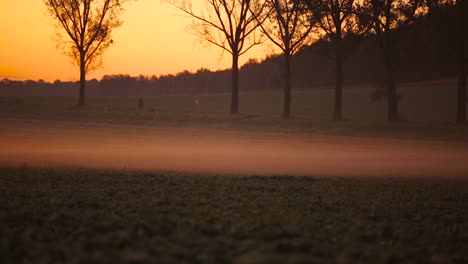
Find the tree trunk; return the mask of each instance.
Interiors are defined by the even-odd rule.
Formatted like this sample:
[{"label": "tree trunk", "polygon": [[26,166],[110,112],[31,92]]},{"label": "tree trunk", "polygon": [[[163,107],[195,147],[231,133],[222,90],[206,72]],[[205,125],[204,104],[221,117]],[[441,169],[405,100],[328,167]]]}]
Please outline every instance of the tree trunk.
[{"label": "tree trunk", "polygon": [[342,99],[343,77],[343,59],[341,54],[340,53],[336,53],[336,76],[335,97],[334,112],[333,119],[336,121],[342,120]]},{"label": "tree trunk", "polygon": [[461,124],[466,122],[466,103],[467,97],[466,93],[467,61],[465,51],[465,36],[464,32],[465,28],[464,25],[464,21],[465,1],[457,0],[458,20],[458,39],[459,48],[458,46],[459,54],[459,69],[457,91],[457,123]]},{"label": "tree trunk", "polygon": [[387,83],[388,107],[388,121],[396,121],[399,119],[398,108],[398,95],[397,95],[395,82],[392,71],[391,66],[391,65],[387,66],[386,65],[387,77]]},{"label": "tree trunk", "polygon": [[461,67],[458,79],[458,91],[457,118],[457,123],[462,124],[466,122],[466,106],[467,102],[466,87],[466,66],[461,66]]},{"label": "tree trunk", "polygon": [[81,107],[85,105],[85,92],[86,76],[85,61],[85,57],[84,52],[80,52],[80,80],[79,99],[79,106],[81,106]]},{"label": "tree trunk", "polygon": [[397,121],[399,118],[398,107],[398,103],[399,99],[397,94],[393,70],[392,45],[388,30],[385,33],[385,46],[383,50],[384,54],[386,78],[387,92],[388,109],[388,113],[387,117],[388,121]]},{"label": "tree trunk", "polygon": [[[336,121],[342,120],[342,99],[343,77],[343,66],[342,43],[342,32],[341,23],[340,19],[335,19],[336,32],[334,41],[335,47],[336,78],[335,89],[335,95],[334,108],[333,119]],[[339,13],[337,17],[338,18],[340,17]]]},{"label": "tree trunk", "polygon": [[291,58],[290,51],[285,51],[284,56],[285,59],[284,64],[284,98],[283,113],[283,117],[285,118],[289,118],[290,116],[291,96]]},{"label": "tree trunk", "polygon": [[239,89],[238,85],[239,79],[238,58],[239,57],[237,53],[235,51],[232,55],[232,87],[231,108],[231,114],[237,114],[239,111]]}]

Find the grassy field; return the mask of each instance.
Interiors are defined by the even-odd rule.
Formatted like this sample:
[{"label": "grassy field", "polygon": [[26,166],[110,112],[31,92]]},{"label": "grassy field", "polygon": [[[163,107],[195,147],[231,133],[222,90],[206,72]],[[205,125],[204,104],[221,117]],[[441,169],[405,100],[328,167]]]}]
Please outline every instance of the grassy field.
[{"label": "grassy field", "polygon": [[[401,113],[403,119],[416,122],[450,123],[454,120],[456,96],[454,88],[445,86],[410,85],[399,88],[403,97],[401,101]],[[230,102],[230,94],[222,94],[184,95],[164,95],[144,98],[147,111],[142,113],[141,119],[154,119],[154,115],[163,117],[169,114],[175,115],[184,114],[195,116],[216,116],[228,114]],[[1,102],[3,115],[8,110],[8,114],[41,115],[46,112],[53,118],[62,118],[70,112],[76,104],[77,98],[50,97],[46,98],[36,97],[13,98],[2,98]],[[343,105],[343,111],[346,118],[359,122],[381,122],[385,120],[386,114],[386,101],[374,101],[370,99],[374,89],[354,87],[344,90]],[[329,120],[332,115],[334,93],[332,89],[316,89],[312,90],[293,90],[292,115],[298,119],[308,119],[318,121]],[[245,115],[250,115],[254,117],[276,117],[281,116],[282,104],[282,96],[281,91],[261,91],[257,92],[245,92],[240,94],[240,112]],[[105,118],[109,116],[119,117],[125,119],[137,106],[137,97],[89,97],[87,110],[97,114],[94,118]],[[31,107],[38,107],[42,112],[30,113]]]},{"label": "grassy field", "polygon": [[77,97],[0,97],[0,119],[20,119],[61,122],[96,123],[124,125],[190,127],[197,126],[232,130],[236,129],[258,131],[289,132],[318,132],[327,134],[372,136],[383,135],[394,137],[405,136],[456,139],[466,139],[468,134],[467,126],[455,126],[456,94],[452,84],[438,84],[402,85],[399,90],[402,97],[400,108],[402,122],[393,125],[386,122],[386,101],[371,101],[372,88],[350,87],[344,90],[343,106],[344,122],[332,122],[333,89],[297,90],[293,91],[292,118],[288,120],[281,119],[282,95],[279,91],[245,92],[240,94],[240,115],[229,116],[230,94],[178,95],[165,95],[144,98],[146,108],[140,111],[137,107],[137,97],[89,97],[85,109],[76,108]]},{"label": "grassy field", "polygon": [[190,175],[166,173],[72,169],[63,170],[26,168],[0,169],[0,262],[6,263],[285,263],[468,263],[468,182],[431,179],[421,180],[381,178],[375,179],[291,177],[241,177]]},{"label": "grassy field", "polygon": [[[456,96],[456,91],[452,84],[443,84],[408,84],[399,86],[399,92],[402,96],[400,108],[403,119],[416,122],[427,122],[448,123],[454,120]],[[213,115],[223,115],[228,113],[230,102],[230,94],[217,94],[163,95],[144,98],[147,110],[162,114],[168,112],[176,114]],[[357,121],[384,121],[386,116],[386,104],[385,100],[375,101],[371,99],[374,89],[367,87],[351,86],[344,90],[343,99],[343,111],[346,118]],[[292,115],[297,118],[304,118],[316,120],[329,120],[332,114],[334,94],[333,89],[318,88],[311,90],[293,90]],[[282,105],[282,94],[280,90],[276,91],[240,92],[240,112],[247,115],[276,117],[281,115]],[[25,115],[31,106],[61,110],[57,113],[59,117],[62,111],[69,111],[77,102],[77,98],[51,97],[47,98],[33,97],[24,97],[11,100],[2,97],[3,110],[10,109],[12,113],[20,111]],[[87,101],[89,110],[104,114],[106,105],[109,114],[122,114],[127,111],[136,109],[137,103],[137,97],[110,97],[89,97]]]}]

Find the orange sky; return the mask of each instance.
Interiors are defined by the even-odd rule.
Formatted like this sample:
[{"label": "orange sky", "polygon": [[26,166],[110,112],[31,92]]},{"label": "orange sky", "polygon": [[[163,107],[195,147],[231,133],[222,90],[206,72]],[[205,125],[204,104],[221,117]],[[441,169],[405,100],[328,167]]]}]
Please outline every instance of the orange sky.
[{"label": "orange sky", "polygon": [[[230,54],[226,53],[220,59],[221,51],[218,47],[204,45],[195,37],[187,33],[187,26],[191,23],[191,18],[183,17],[179,11],[160,0],[140,0],[126,6],[126,11],[123,16],[124,24],[114,32],[115,45],[105,52],[102,68],[89,74],[87,78],[99,78],[105,74],[112,74],[125,73],[132,75],[156,75],[179,72],[186,69],[192,71],[205,67],[213,70],[226,68],[230,67]],[[43,79],[47,81],[62,80],[78,80],[78,70],[72,65],[71,60],[56,49],[56,45],[52,38],[55,30],[51,23],[51,19],[47,14],[42,0],[0,0],[0,79],[6,78],[15,79]],[[267,53],[271,53],[271,47],[264,46],[251,50],[241,58],[241,63],[252,57],[263,58]]]}]

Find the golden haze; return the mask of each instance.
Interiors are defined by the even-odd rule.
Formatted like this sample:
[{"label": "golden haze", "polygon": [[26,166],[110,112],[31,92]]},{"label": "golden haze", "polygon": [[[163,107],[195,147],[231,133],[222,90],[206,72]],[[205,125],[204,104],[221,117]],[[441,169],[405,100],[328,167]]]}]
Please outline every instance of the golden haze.
[{"label": "golden haze", "polygon": [[[88,74],[88,79],[99,78],[104,74],[157,75],[179,72],[185,70],[195,71],[202,67],[213,70],[229,68],[231,59],[230,54],[226,53],[221,57],[221,49],[201,44],[199,39],[187,32],[187,28],[190,24],[192,19],[182,15],[178,10],[163,1],[151,0],[140,0],[126,5],[126,10],[123,15],[124,24],[114,32],[115,45],[110,48],[104,55],[102,68]],[[6,78],[23,80],[28,79],[43,79],[47,81],[62,80],[79,80],[79,73],[76,67],[72,65],[71,60],[56,49],[56,44],[53,40],[54,28],[42,0],[31,1],[1,0],[0,6],[0,79]],[[271,47],[255,47],[241,58],[241,64],[253,57],[262,58],[271,51]]]}]

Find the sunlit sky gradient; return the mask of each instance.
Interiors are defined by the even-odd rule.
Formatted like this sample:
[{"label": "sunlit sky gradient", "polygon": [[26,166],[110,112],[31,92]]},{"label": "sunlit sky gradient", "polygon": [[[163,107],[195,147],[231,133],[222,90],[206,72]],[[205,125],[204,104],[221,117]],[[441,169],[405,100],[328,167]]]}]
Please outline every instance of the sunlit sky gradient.
[{"label": "sunlit sky gradient", "polygon": [[[179,10],[161,0],[140,0],[126,5],[126,10],[122,17],[124,21],[123,26],[115,30],[114,35],[115,44],[104,55],[102,68],[89,74],[87,79],[100,78],[105,74],[158,75],[179,72],[183,70],[195,71],[202,67],[213,70],[229,68],[231,63],[230,54],[226,53],[221,57],[221,49],[201,43],[198,38],[188,33],[188,27],[193,19],[182,16]],[[78,70],[62,52],[56,49],[56,44],[53,39],[55,29],[47,12],[43,0],[0,0],[0,78],[19,79],[43,79],[47,81],[62,80],[79,80]],[[253,57],[264,58],[266,54],[272,53],[272,47],[264,46],[253,49],[241,57],[241,64]]]}]

